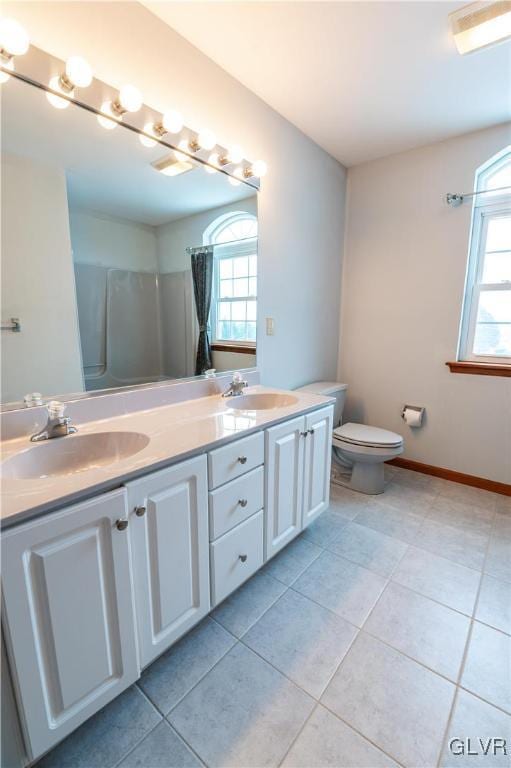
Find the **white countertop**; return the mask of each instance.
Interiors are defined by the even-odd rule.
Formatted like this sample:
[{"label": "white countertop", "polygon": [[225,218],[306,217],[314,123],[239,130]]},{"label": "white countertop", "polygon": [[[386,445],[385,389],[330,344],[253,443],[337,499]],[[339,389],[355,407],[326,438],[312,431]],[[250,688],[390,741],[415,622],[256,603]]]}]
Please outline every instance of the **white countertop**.
[{"label": "white countertop", "polygon": [[[290,392],[259,386],[247,387],[245,394],[270,392],[293,395],[298,401],[292,405],[262,410],[241,410],[230,408],[231,400],[218,395],[190,400],[115,417],[76,425],[79,430],[78,435],[103,432],[130,431],[143,433],[150,438],[148,445],[136,454],[103,466],[91,467],[71,474],[33,479],[1,478],[1,507],[0,516],[2,527],[7,527],[30,517],[78,500],[100,491],[115,488],[127,480],[204,452],[273,424],[332,403],[334,399],[299,391]],[[26,450],[44,450],[47,442],[31,443],[28,436],[1,442],[2,461]],[[73,441],[73,435],[55,440]]]}]

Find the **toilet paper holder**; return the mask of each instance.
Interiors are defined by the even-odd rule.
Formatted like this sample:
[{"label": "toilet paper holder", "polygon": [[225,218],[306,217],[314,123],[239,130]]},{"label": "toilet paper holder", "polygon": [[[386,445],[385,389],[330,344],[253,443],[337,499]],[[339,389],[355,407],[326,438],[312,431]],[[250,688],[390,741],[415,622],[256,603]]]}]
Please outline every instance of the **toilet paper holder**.
[{"label": "toilet paper holder", "polygon": [[[403,407],[401,414],[402,419],[406,421],[411,427],[418,427],[422,426],[423,419],[425,412],[425,407],[416,406],[407,404],[406,403]],[[406,419],[406,411],[412,412],[412,418],[410,422]]]}]

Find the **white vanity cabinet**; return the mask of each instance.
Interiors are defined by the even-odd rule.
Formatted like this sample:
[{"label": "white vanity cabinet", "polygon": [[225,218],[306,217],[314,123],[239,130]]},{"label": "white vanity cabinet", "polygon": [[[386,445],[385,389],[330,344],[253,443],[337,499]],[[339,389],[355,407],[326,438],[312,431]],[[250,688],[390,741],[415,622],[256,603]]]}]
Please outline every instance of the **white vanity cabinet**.
[{"label": "white vanity cabinet", "polygon": [[138,631],[140,647],[141,666],[145,667],[209,612],[210,605],[207,464],[207,457],[203,455],[127,483],[129,514],[129,534],[132,548]]},{"label": "white vanity cabinet", "polygon": [[302,523],[304,529],[329,506],[329,498],[332,446],[333,408],[329,407],[312,413],[305,416],[305,433],[306,431],[304,461]]},{"label": "white vanity cabinet", "polygon": [[265,502],[266,517],[265,532],[265,558],[269,559],[287,544],[328,506],[331,453],[331,437],[333,418],[333,407],[327,407],[267,429],[265,435],[265,459],[266,469]]},{"label": "white vanity cabinet", "polygon": [[2,563],[3,623],[12,674],[29,757],[36,758],[62,739],[139,677],[127,523],[126,490],[120,489],[20,525],[2,534]]},{"label": "white vanity cabinet", "polygon": [[333,407],[327,406],[240,438],[207,452],[126,483],[123,487],[6,529],[2,537],[3,626],[9,665],[28,756],[35,761],[136,680],[144,668],[166,650],[296,536],[328,506]]}]

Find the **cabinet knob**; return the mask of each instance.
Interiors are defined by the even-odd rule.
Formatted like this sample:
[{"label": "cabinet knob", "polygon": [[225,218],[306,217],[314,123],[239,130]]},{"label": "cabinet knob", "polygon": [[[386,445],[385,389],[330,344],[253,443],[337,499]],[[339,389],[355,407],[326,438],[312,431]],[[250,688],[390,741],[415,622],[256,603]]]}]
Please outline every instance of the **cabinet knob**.
[{"label": "cabinet knob", "polygon": [[247,457],[245,456],[239,456],[238,459],[239,463],[244,464],[247,462]]},{"label": "cabinet knob", "polygon": [[239,503],[240,506],[244,508],[245,507],[247,506],[248,500],[246,499],[240,499],[238,503]]},{"label": "cabinet knob", "polygon": [[243,563],[245,563],[247,559],[247,554],[240,554],[239,556],[239,560]]},{"label": "cabinet knob", "polygon": [[303,431],[305,432],[300,432],[300,435],[304,437],[307,437],[308,433],[308,431]]},{"label": "cabinet knob", "polygon": [[123,531],[127,529],[128,525],[128,520],[126,519],[118,519],[115,524],[117,529],[120,531]]},{"label": "cabinet knob", "polygon": [[312,428],[308,430],[308,433],[311,435],[315,434],[314,433],[314,429]]},{"label": "cabinet knob", "polygon": [[138,506],[136,507],[135,507],[134,511],[137,516],[140,517],[144,516],[146,512],[146,507],[144,506]]}]

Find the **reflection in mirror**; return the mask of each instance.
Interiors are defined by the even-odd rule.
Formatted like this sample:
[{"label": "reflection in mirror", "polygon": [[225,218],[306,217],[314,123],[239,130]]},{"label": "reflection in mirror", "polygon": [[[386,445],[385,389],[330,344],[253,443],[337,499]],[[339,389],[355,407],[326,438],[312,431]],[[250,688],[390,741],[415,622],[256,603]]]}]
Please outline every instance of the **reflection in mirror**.
[{"label": "reflection in mirror", "polygon": [[2,404],[19,402],[30,392],[70,399],[95,391],[192,376],[212,367],[219,371],[255,366],[257,279],[257,201],[254,189],[221,173],[209,173],[191,161],[182,173],[175,152],[119,126],[114,130],[103,130],[95,115],[72,103],[67,109],[53,109],[43,91],[13,78],[2,89],[2,326],[13,317],[19,319],[20,332],[2,331]]}]

